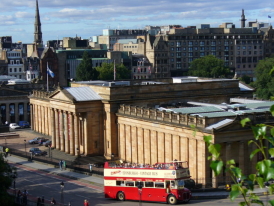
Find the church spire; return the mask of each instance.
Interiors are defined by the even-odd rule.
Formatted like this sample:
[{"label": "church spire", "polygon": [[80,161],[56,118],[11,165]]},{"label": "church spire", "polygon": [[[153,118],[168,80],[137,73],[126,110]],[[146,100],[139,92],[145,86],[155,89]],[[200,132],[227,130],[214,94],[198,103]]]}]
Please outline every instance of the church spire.
[{"label": "church spire", "polygon": [[39,13],[38,0],[36,0],[36,12],[35,16],[34,31],[34,41],[35,45],[39,46],[43,45],[42,37],[41,26],[40,17]]},{"label": "church spire", "polygon": [[245,28],[245,23],[246,19],[245,18],[244,9],[242,9],[241,22],[241,28]]}]

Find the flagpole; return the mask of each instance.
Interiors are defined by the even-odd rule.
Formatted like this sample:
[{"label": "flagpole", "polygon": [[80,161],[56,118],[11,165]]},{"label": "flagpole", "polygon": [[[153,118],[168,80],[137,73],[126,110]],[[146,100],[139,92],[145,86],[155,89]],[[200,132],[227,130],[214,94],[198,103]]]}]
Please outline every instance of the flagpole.
[{"label": "flagpole", "polygon": [[49,90],[48,77],[48,61],[47,63],[47,71],[46,69],[47,77],[47,93]]}]

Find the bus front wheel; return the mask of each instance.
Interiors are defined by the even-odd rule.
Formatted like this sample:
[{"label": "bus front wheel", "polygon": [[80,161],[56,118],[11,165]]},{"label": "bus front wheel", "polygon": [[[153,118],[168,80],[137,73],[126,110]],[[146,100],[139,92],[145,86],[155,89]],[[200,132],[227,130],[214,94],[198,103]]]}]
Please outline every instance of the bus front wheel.
[{"label": "bus front wheel", "polygon": [[177,204],[177,200],[175,196],[173,195],[169,195],[168,198],[168,203],[172,205],[173,205]]},{"label": "bus front wheel", "polygon": [[123,201],[125,200],[125,196],[123,192],[119,191],[121,192],[118,192],[117,197],[118,200]]}]

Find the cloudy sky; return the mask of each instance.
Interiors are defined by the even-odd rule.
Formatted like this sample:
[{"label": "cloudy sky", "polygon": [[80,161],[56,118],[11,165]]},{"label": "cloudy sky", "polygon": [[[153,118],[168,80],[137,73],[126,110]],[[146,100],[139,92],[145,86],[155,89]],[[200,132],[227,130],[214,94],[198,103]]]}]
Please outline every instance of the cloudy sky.
[{"label": "cloudy sky", "polygon": [[[103,1],[93,0],[38,0],[42,27],[43,38],[44,44],[47,40],[60,39],[64,37],[71,37],[80,36],[85,39],[93,36],[102,34],[103,29],[137,29],[142,28],[147,25],[153,25],[153,26],[178,24],[183,26],[196,25],[202,23],[206,23],[211,24],[211,27],[216,27],[224,22],[232,22],[239,28],[240,24],[241,9],[244,9],[247,21],[255,21],[273,23],[274,17],[274,1],[266,0],[232,0],[228,1],[214,0],[166,0],[160,1],[134,0],[107,0]],[[20,41],[24,43],[33,43],[35,8],[35,0],[18,0],[6,1],[2,0],[0,6],[0,36],[12,36],[13,42]],[[272,17],[268,19],[268,14]]]}]

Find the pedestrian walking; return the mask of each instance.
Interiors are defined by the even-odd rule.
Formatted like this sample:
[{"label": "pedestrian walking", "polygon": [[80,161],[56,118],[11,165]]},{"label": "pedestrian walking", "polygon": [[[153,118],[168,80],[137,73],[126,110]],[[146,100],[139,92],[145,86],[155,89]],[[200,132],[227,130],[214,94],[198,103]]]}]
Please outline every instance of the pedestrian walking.
[{"label": "pedestrian walking", "polygon": [[90,174],[92,171],[92,166],[93,166],[90,162],[89,164],[89,168]]},{"label": "pedestrian walking", "polygon": [[67,161],[63,160],[63,169],[66,170],[66,162]]},{"label": "pedestrian walking", "polygon": [[44,206],[44,196],[42,196],[41,203],[42,206]]},{"label": "pedestrian walking", "polygon": [[51,203],[52,205],[56,205],[56,202],[54,198],[51,198]]},{"label": "pedestrian walking", "polygon": [[9,153],[9,148],[7,146],[5,149],[5,157],[7,157]]},{"label": "pedestrian walking", "polygon": [[37,206],[41,206],[41,198],[39,196],[37,199]]},{"label": "pedestrian walking", "polygon": [[84,202],[84,206],[89,206],[89,203],[87,199],[85,199]]},{"label": "pedestrian walking", "polygon": [[60,160],[59,165],[61,172],[63,168],[63,162],[64,161]]},{"label": "pedestrian walking", "polygon": [[23,203],[22,202],[21,200],[22,196],[21,190],[18,190],[16,198],[16,202],[19,204]]},{"label": "pedestrian walking", "polygon": [[28,202],[27,196],[28,198],[28,194],[27,190],[24,190],[23,195],[23,204],[26,205],[27,205],[27,200]]}]

